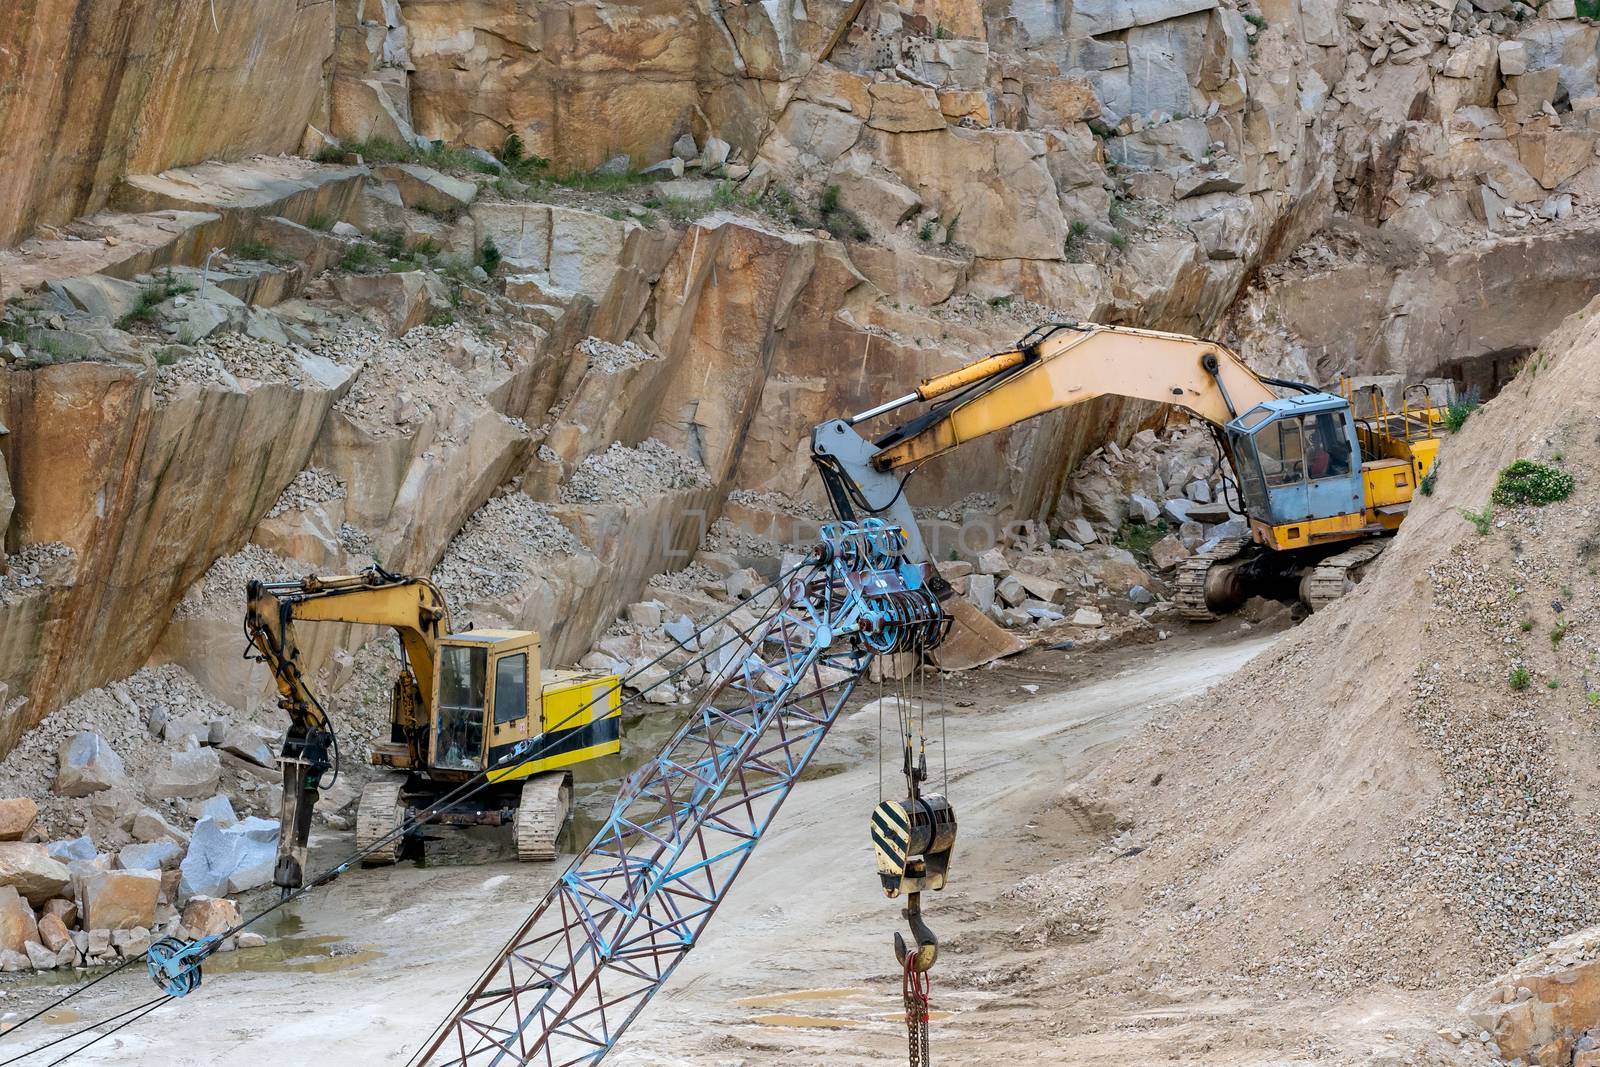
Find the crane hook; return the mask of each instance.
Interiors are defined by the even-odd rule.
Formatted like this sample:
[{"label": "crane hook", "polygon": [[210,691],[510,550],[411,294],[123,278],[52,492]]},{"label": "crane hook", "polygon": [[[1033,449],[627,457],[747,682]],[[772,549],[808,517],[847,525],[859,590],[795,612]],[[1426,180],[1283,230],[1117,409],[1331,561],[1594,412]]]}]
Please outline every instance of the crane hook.
[{"label": "crane hook", "polygon": [[920,892],[910,892],[907,897],[907,905],[902,910],[902,915],[907,921],[916,946],[914,952],[908,947],[904,935],[897,931],[894,936],[894,947],[897,960],[903,968],[907,966],[907,955],[915,956],[911,969],[918,973],[925,973],[931,970],[937,959],[939,945],[937,937],[923,919],[920,904]]}]

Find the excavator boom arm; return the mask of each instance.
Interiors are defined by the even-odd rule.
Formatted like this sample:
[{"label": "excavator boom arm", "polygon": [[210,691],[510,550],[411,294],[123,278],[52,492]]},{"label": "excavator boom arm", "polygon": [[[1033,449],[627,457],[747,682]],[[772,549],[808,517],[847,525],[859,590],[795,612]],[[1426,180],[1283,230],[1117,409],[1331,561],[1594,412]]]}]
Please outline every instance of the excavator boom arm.
[{"label": "excavator boom arm", "polygon": [[[920,562],[929,559],[903,486],[914,466],[966,443],[1051,411],[1068,408],[1110,394],[1178,406],[1217,427],[1257,404],[1277,398],[1268,385],[1223,345],[1183,335],[1089,324],[1057,324],[1034,331],[1013,350],[992,355],[923,381],[915,392],[852,418],[825,422],[813,431],[812,451],[837,514],[846,519],[864,515],[881,515],[908,530],[908,558]],[[934,402],[926,413],[869,443],[853,428],[857,424],[919,400]]]},{"label": "excavator boom arm", "polygon": [[311,689],[302,664],[295,632],[296,621],[330,621],[391,627],[399,634],[420,693],[432,693],[438,639],[449,630],[449,614],[441,594],[428,580],[394,575],[375,567],[358,575],[331,577],[309,576],[298,581],[248,583],[245,632],[260,659],[268,665],[280,694],[279,704],[291,720],[280,757],[283,771],[283,802],[280,815],[281,832],[274,881],[286,894],[301,885],[312,814],[324,773],[336,764],[337,743],[329,717]]}]

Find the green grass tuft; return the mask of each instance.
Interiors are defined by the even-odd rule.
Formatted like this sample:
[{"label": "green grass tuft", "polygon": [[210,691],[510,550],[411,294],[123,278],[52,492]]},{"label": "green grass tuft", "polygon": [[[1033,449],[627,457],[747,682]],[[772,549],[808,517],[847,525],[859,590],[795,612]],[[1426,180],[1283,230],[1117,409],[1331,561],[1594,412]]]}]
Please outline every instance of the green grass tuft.
[{"label": "green grass tuft", "polygon": [[1540,506],[1566,499],[1575,488],[1575,479],[1571,474],[1546,465],[1527,460],[1517,460],[1502,471],[1491,496],[1493,503],[1508,506],[1525,505]]}]

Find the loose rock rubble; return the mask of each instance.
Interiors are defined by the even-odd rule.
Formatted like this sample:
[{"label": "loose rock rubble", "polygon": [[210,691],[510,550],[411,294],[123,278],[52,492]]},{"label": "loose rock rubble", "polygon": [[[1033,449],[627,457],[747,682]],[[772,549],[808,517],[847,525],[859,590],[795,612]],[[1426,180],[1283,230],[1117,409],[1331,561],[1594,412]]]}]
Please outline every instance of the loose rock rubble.
[{"label": "loose rock rubble", "polygon": [[[0,781],[22,793],[0,801],[0,970],[93,966],[139,955],[157,936],[203,936],[184,927],[189,908],[211,896],[247,892],[270,882],[278,835],[275,755],[279,738],[276,728],[259,726],[209,697],[180,667],[147,668],[108,687],[86,693],[26,735],[0,764]],[[237,808],[259,813],[239,817]],[[228,944],[263,943],[257,938]]]},{"label": "loose rock rubble", "polygon": [[595,337],[589,337],[578,343],[578,350],[588,358],[588,368],[607,374],[616,374],[635,366],[658,359],[657,355],[647,351],[631,340],[620,343],[614,343]]},{"label": "loose rock rubble", "polygon": [[579,551],[582,546],[547,506],[515,491],[490,500],[471,517],[462,532],[452,542],[443,559],[433,571],[433,578],[451,603],[487,601],[510,592],[526,581],[530,563]]},{"label": "loose rock rubble", "polygon": [[707,487],[711,484],[709,474],[702,465],[652,437],[633,449],[614,441],[606,451],[587,456],[561,488],[560,496],[563,503],[581,503],[634,502],[643,497],[670,491]]},{"label": "loose rock rubble", "polygon": [[345,498],[345,488],[332,473],[315,467],[309,467],[297,474],[263,518],[272,519],[289,512],[302,510],[314,505]]}]

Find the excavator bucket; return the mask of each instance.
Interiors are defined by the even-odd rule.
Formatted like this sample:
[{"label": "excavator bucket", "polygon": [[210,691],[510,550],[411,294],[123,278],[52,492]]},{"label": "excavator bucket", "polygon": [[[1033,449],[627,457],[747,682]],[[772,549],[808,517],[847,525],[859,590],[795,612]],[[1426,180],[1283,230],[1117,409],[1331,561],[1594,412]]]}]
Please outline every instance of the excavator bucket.
[{"label": "excavator bucket", "polygon": [[966,670],[1020,652],[1028,647],[1024,641],[999,626],[963,596],[952,596],[942,602],[943,607],[952,620],[951,630],[931,657],[941,670]]}]

